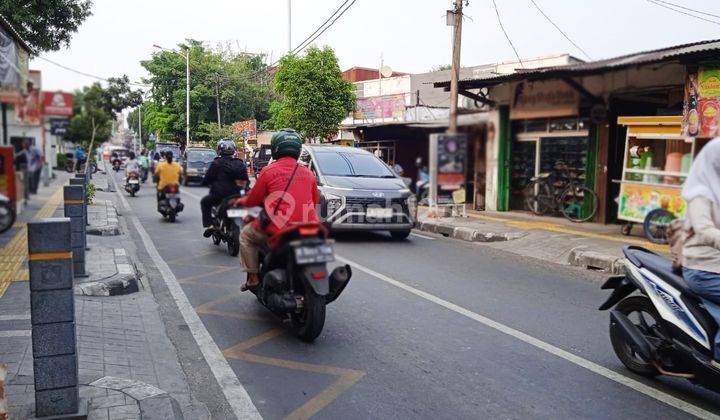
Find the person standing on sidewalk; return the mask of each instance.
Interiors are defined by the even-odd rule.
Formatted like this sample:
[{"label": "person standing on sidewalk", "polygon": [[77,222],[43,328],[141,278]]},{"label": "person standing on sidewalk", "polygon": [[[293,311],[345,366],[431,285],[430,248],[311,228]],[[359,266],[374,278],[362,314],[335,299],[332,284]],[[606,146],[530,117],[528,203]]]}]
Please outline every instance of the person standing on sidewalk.
[{"label": "person standing on sidewalk", "polygon": [[29,145],[28,152],[28,156],[29,160],[28,165],[28,175],[30,178],[30,194],[36,194],[39,186],[40,179],[44,158],[42,152],[36,145],[32,144],[33,145]]},{"label": "person standing on sidewalk", "polygon": [[[720,136],[709,142],[699,153],[692,166],[682,191],[682,197],[687,201],[687,225],[691,230],[683,248],[683,275],[690,288],[703,298],[705,306],[720,325]],[[714,364],[720,368],[720,331],[714,338]]]}]

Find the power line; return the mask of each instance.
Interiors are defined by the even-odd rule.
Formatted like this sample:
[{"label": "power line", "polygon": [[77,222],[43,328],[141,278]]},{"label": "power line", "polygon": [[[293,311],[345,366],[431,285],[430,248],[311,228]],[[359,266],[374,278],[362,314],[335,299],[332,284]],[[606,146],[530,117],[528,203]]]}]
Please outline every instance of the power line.
[{"label": "power line", "polygon": [[[109,79],[78,70],[59,63],[42,56],[36,56],[40,59],[50,63],[65,70],[87,77],[102,81],[109,82]],[[127,84],[134,86],[150,88],[153,87],[150,85],[133,82],[130,82]]]},{"label": "power line", "polygon": [[334,16],[339,13],[341,9],[350,2],[350,0],[346,0],[334,11],[332,15],[327,18],[325,22],[324,22],[312,33],[296,47],[289,53],[295,53],[298,48],[305,43],[317,33],[326,25],[327,25]]},{"label": "power line", "polygon": [[336,21],[341,17],[354,5],[357,0],[352,0],[349,5],[336,16],[329,24],[313,37],[309,41],[307,40],[302,43],[297,47],[293,51],[293,53],[299,52],[306,48],[309,45],[319,37],[326,31],[335,24]]},{"label": "power line", "polygon": [[720,22],[699,16],[680,10],[674,8],[667,5],[654,0],[646,0],[650,3],[681,14],[710,23],[720,26]]},{"label": "power line", "polygon": [[504,27],[498,10],[497,5],[495,0],[492,0],[493,5],[495,10],[498,22],[503,33],[506,39],[510,45],[514,52],[522,68],[523,67],[524,69],[524,65],[521,58],[520,57],[517,50],[514,45]]},{"label": "power line", "polygon": [[556,24],[540,7],[535,0],[530,0],[535,7],[566,39],[569,42],[577,49],[583,53],[589,60],[592,60],[588,53],[576,43]]},{"label": "power line", "polygon": [[667,1],[659,0],[654,0],[657,2],[662,3],[682,9],[700,14],[713,17],[720,18],[720,15],[718,15],[698,10],[686,7],[673,3]]}]

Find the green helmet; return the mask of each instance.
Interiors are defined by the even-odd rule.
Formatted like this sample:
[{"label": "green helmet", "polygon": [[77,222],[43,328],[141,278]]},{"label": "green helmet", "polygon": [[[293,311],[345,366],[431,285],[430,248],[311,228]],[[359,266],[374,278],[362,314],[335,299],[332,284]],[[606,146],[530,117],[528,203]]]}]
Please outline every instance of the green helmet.
[{"label": "green helmet", "polygon": [[294,129],[284,128],[273,135],[271,141],[271,151],[273,159],[278,159],[289,156],[297,159],[300,155],[303,142],[299,135]]}]

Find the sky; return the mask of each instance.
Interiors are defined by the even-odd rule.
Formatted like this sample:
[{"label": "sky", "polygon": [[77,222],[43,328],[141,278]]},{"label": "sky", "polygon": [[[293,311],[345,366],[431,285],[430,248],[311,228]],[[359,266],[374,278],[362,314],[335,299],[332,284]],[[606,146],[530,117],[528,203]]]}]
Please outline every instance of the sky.
[{"label": "sky", "polygon": [[[139,62],[154,53],[153,43],[172,48],[188,37],[215,45],[220,43],[232,46],[236,50],[267,54],[274,61],[287,51],[287,0],[94,0],[93,15],[85,21],[73,38],[69,47],[43,56],[66,66],[102,77],[114,77],[126,74],[135,82],[147,75]],[[452,7],[452,0],[356,0],[352,7],[314,43],[318,45],[329,45],[335,50],[343,70],[355,66],[378,67],[381,59],[396,72],[424,72],[451,61],[451,28],[446,26],[445,11]],[[534,0],[547,15],[595,60],[624,54],[702,40],[720,39],[720,25],[697,20],[655,5],[646,0]],[[587,59],[542,16],[529,0],[495,0],[506,31],[522,58],[567,53]],[[465,10],[462,43],[462,66],[470,66],[512,60],[515,56],[498,23],[492,0],[470,0]],[[306,38],[336,10],[342,0],[292,0],[292,46]],[[96,81],[36,58],[31,61],[31,68],[42,70],[43,90],[73,90]],[[667,0],[685,6],[720,16],[720,2],[708,0]]]}]

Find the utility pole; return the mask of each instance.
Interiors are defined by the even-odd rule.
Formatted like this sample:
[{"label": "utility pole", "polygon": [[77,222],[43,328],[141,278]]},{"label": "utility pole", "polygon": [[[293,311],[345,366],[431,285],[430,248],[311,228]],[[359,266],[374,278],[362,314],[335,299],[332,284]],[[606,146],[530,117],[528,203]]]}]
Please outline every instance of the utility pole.
[{"label": "utility pole", "polygon": [[462,29],[463,5],[463,1],[467,4],[467,0],[460,0],[455,0],[454,5],[454,10],[448,12],[448,14],[453,14],[453,31],[454,35],[453,40],[451,82],[450,94],[451,96],[449,122],[449,127],[448,132],[451,134],[457,134],[458,102],[458,85],[460,65]]},{"label": "utility pole", "polygon": [[288,18],[288,54],[290,54],[292,50],[292,21],[291,4],[291,0],[287,0]]},{"label": "utility pole", "polygon": [[142,103],[138,108],[138,131],[139,143],[141,147],[141,151],[143,146],[142,137]]},{"label": "utility pole", "polygon": [[213,75],[215,82],[216,103],[217,121],[218,125],[218,129],[221,130],[222,126],[221,121],[220,98],[220,83],[221,75],[218,73],[214,73]]}]

